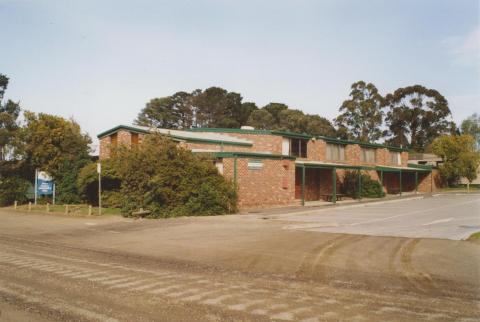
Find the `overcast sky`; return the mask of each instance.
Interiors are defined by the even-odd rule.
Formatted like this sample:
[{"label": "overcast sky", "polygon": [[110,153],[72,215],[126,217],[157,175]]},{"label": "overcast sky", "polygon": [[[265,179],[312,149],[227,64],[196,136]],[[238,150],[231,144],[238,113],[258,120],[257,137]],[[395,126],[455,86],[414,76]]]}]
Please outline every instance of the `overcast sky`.
[{"label": "overcast sky", "polygon": [[400,87],[417,84],[436,89],[448,99],[455,121],[459,122],[467,116],[480,110],[480,12],[478,0],[346,1],[279,1],[222,1],[218,0],[174,1],[16,1],[0,0],[0,27],[1,33],[0,72],[10,77],[10,85],[6,96],[21,103],[23,109],[72,117],[95,139],[98,133],[119,124],[130,124],[149,99],[172,94],[177,91],[217,86],[243,94],[244,101],[254,101],[260,107],[270,102],[282,102],[308,113],[314,113],[332,119],[349,93],[350,84],[358,80],[373,82],[383,95]]}]

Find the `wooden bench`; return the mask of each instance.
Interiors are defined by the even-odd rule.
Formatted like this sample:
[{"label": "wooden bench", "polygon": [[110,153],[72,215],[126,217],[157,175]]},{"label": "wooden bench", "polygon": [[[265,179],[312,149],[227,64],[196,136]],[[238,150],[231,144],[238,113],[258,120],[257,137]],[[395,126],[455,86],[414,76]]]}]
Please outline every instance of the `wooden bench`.
[{"label": "wooden bench", "polygon": [[[322,199],[323,199],[329,202],[332,202],[333,200],[333,194],[323,194],[321,195]],[[336,194],[336,200],[337,200],[341,201],[345,195],[343,194]]]},{"label": "wooden bench", "polygon": [[150,215],[151,211],[147,210],[145,210],[142,208],[141,208],[137,211],[132,212],[132,216],[134,217],[138,217],[142,218],[147,216]]}]

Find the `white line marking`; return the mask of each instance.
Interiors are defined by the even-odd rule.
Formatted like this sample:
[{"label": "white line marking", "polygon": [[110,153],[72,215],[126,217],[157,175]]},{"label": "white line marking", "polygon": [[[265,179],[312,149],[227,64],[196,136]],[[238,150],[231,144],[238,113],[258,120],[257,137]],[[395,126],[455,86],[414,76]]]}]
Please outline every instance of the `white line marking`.
[{"label": "white line marking", "polygon": [[376,219],[350,224],[350,226],[355,226],[363,224],[367,224],[377,222],[386,221],[390,219],[408,216],[418,214],[424,214],[428,212],[436,211],[439,209],[447,208],[452,207],[458,207],[459,205],[463,205],[473,203],[479,203],[480,199],[477,199],[473,200],[461,203],[451,204],[446,205],[427,209],[422,209],[409,212],[392,216]]},{"label": "white line marking", "polygon": [[453,218],[444,218],[446,219],[441,219],[437,220],[427,223],[422,224],[422,226],[434,225],[435,224],[441,223],[448,222],[453,220]]}]

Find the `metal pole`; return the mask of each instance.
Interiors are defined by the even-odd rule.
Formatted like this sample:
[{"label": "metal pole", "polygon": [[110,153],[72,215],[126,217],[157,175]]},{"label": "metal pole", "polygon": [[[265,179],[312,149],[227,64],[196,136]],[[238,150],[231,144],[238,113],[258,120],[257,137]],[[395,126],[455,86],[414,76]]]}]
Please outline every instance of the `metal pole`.
[{"label": "metal pole", "polygon": [[301,203],[303,207],[305,204],[305,166],[302,166],[302,173],[301,196]]},{"label": "metal pole", "polygon": [[433,171],[430,171],[430,178],[431,188],[431,192],[433,192]]},{"label": "metal pole", "polygon": [[99,169],[98,174],[98,185],[99,189],[98,194],[99,204],[99,208],[98,212],[100,216],[102,212],[101,191],[101,166],[99,166],[98,169]]},{"label": "metal pole", "polygon": [[38,169],[35,169],[35,176],[34,191],[35,189],[34,194],[34,204],[37,205],[37,188],[38,188],[37,186],[38,182],[37,184],[38,179],[37,181],[38,175]]},{"label": "metal pole", "polygon": [[332,201],[335,205],[336,201],[336,169],[334,166],[332,173],[332,180],[333,186],[332,197]]},{"label": "metal pole", "polygon": [[237,158],[234,158],[234,188],[236,192],[237,189]]},{"label": "metal pole", "polygon": [[415,192],[417,195],[418,191],[418,173],[419,172],[415,171]]},{"label": "metal pole", "polygon": [[359,192],[358,196],[360,202],[362,198],[362,181],[361,170],[359,170],[358,175],[359,188]]},{"label": "metal pole", "polygon": [[400,192],[400,197],[402,194],[402,171],[400,170],[399,174],[399,178]]},{"label": "metal pole", "polygon": [[387,189],[384,189],[383,178],[383,171],[380,171],[380,178],[382,189],[382,191],[384,191]]},{"label": "metal pole", "polygon": [[56,190],[56,185],[54,181],[53,186],[53,198],[52,202],[53,200],[53,205],[55,205]]}]

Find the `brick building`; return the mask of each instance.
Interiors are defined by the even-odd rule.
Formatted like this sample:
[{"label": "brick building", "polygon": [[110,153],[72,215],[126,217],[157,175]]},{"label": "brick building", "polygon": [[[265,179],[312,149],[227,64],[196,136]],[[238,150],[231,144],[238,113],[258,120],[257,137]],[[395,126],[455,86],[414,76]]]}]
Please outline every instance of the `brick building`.
[{"label": "brick building", "polygon": [[[126,145],[140,144],[144,136],[154,131],[170,137],[182,147],[197,153],[209,154],[220,173],[233,182],[237,188],[239,208],[279,205],[285,205],[325,199],[335,203],[340,193],[340,188],[346,171],[352,171],[358,174],[365,173],[382,184],[384,191],[388,194],[401,194],[407,192],[433,192],[436,188],[435,170],[429,166],[408,164],[408,152],[401,148],[372,143],[366,143],[319,136],[312,136],[304,134],[270,130],[257,130],[247,127],[236,129],[199,128],[187,130],[152,129],[144,127],[120,125],[98,135],[100,142],[100,159],[108,158],[112,148],[121,144]],[[361,191],[361,180],[356,190]]]}]

